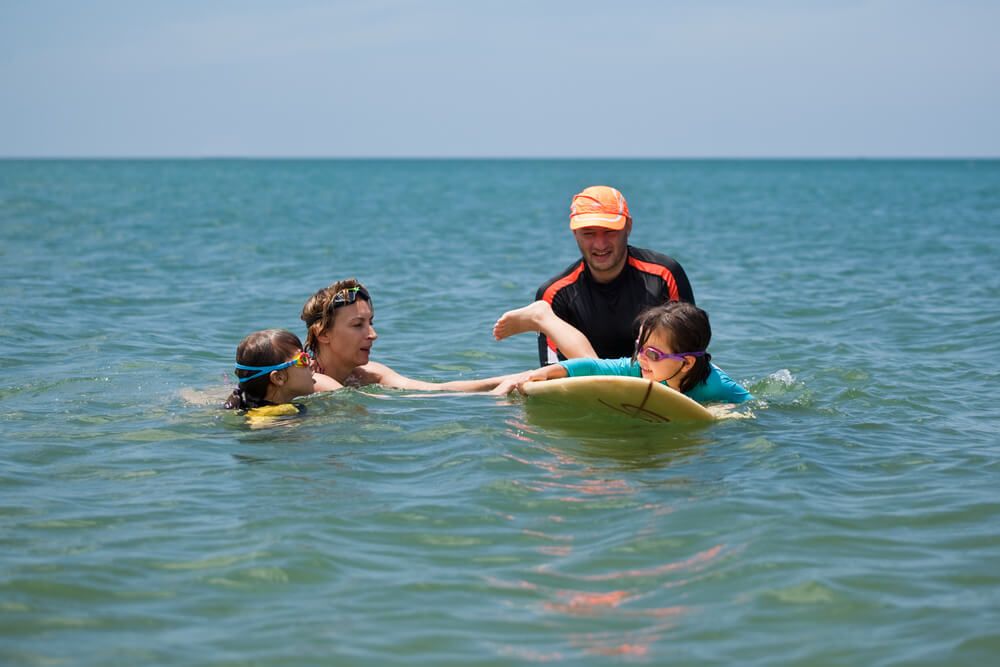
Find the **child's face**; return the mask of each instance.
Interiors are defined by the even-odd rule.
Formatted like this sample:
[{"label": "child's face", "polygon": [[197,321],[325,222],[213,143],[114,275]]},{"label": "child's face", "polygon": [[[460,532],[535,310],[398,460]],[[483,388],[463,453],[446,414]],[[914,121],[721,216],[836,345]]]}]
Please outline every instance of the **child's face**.
[{"label": "child's face", "polygon": [[311,367],[307,366],[304,367],[295,365],[285,369],[287,376],[285,387],[292,396],[304,396],[314,393],[314,372]]},{"label": "child's face", "polygon": [[[671,386],[678,384],[680,380],[686,373],[687,360],[683,359],[668,358],[657,361],[650,360],[648,356],[640,352],[637,357],[643,378],[659,382],[668,380]],[[649,337],[644,344],[644,348],[652,347],[661,352],[670,354],[677,353],[667,332],[658,329],[651,332]]]}]

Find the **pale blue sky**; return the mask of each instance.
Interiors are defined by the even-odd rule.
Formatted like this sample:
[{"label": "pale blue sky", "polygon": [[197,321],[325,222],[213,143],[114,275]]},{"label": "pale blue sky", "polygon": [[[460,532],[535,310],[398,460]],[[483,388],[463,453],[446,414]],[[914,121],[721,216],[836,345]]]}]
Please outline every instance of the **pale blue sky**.
[{"label": "pale blue sky", "polygon": [[355,2],[257,2],[0,0],[0,156],[294,156],[757,157],[1000,156],[1000,2],[995,0],[685,1],[359,0]]}]

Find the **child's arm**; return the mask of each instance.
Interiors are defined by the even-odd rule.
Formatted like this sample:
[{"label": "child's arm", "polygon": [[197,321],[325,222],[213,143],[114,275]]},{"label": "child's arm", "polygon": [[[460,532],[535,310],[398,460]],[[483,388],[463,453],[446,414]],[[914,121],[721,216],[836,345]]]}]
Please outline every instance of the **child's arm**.
[{"label": "child's arm", "polygon": [[596,358],[598,355],[584,334],[567,322],[550,311],[551,317],[544,322],[541,332],[554,342],[559,351],[567,358]]},{"label": "child's arm", "polygon": [[540,332],[549,338],[566,358],[596,358],[597,354],[588,340],[578,329],[556,315],[546,301],[536,301],[527,306],[504,313],[495,324],[493,332],[496,339],[501,340],[509,336],[527,332]]}]

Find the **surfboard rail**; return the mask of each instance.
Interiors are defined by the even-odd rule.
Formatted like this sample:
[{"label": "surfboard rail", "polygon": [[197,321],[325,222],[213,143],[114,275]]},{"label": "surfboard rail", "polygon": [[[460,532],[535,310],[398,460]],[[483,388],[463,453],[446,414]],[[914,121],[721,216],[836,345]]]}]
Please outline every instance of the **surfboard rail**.
[{"label": "surfboard rail", "polygon": [[692,422],[714,421],[715,416],[697,402],[681,393],[662,384],[642,378],[615,376],[584,376],[530,382],[523,384],[523,392],[529,400],[542,399],[547,402],[575,408],[586,414],[614,414],[653,423]]}]

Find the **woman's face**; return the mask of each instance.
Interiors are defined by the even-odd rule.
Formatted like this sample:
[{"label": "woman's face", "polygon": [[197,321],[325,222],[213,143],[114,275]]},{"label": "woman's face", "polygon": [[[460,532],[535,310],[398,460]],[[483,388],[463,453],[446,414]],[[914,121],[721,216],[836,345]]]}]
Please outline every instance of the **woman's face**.
[{"label": "woman's face", "polygon": [[338,364],[360,366],[368,363],[372,346],[377,336],[373,323],[373,311],[369,302],[359,298],[353,304],[337,307],[333,325],[317,338],[322,347]]}]

